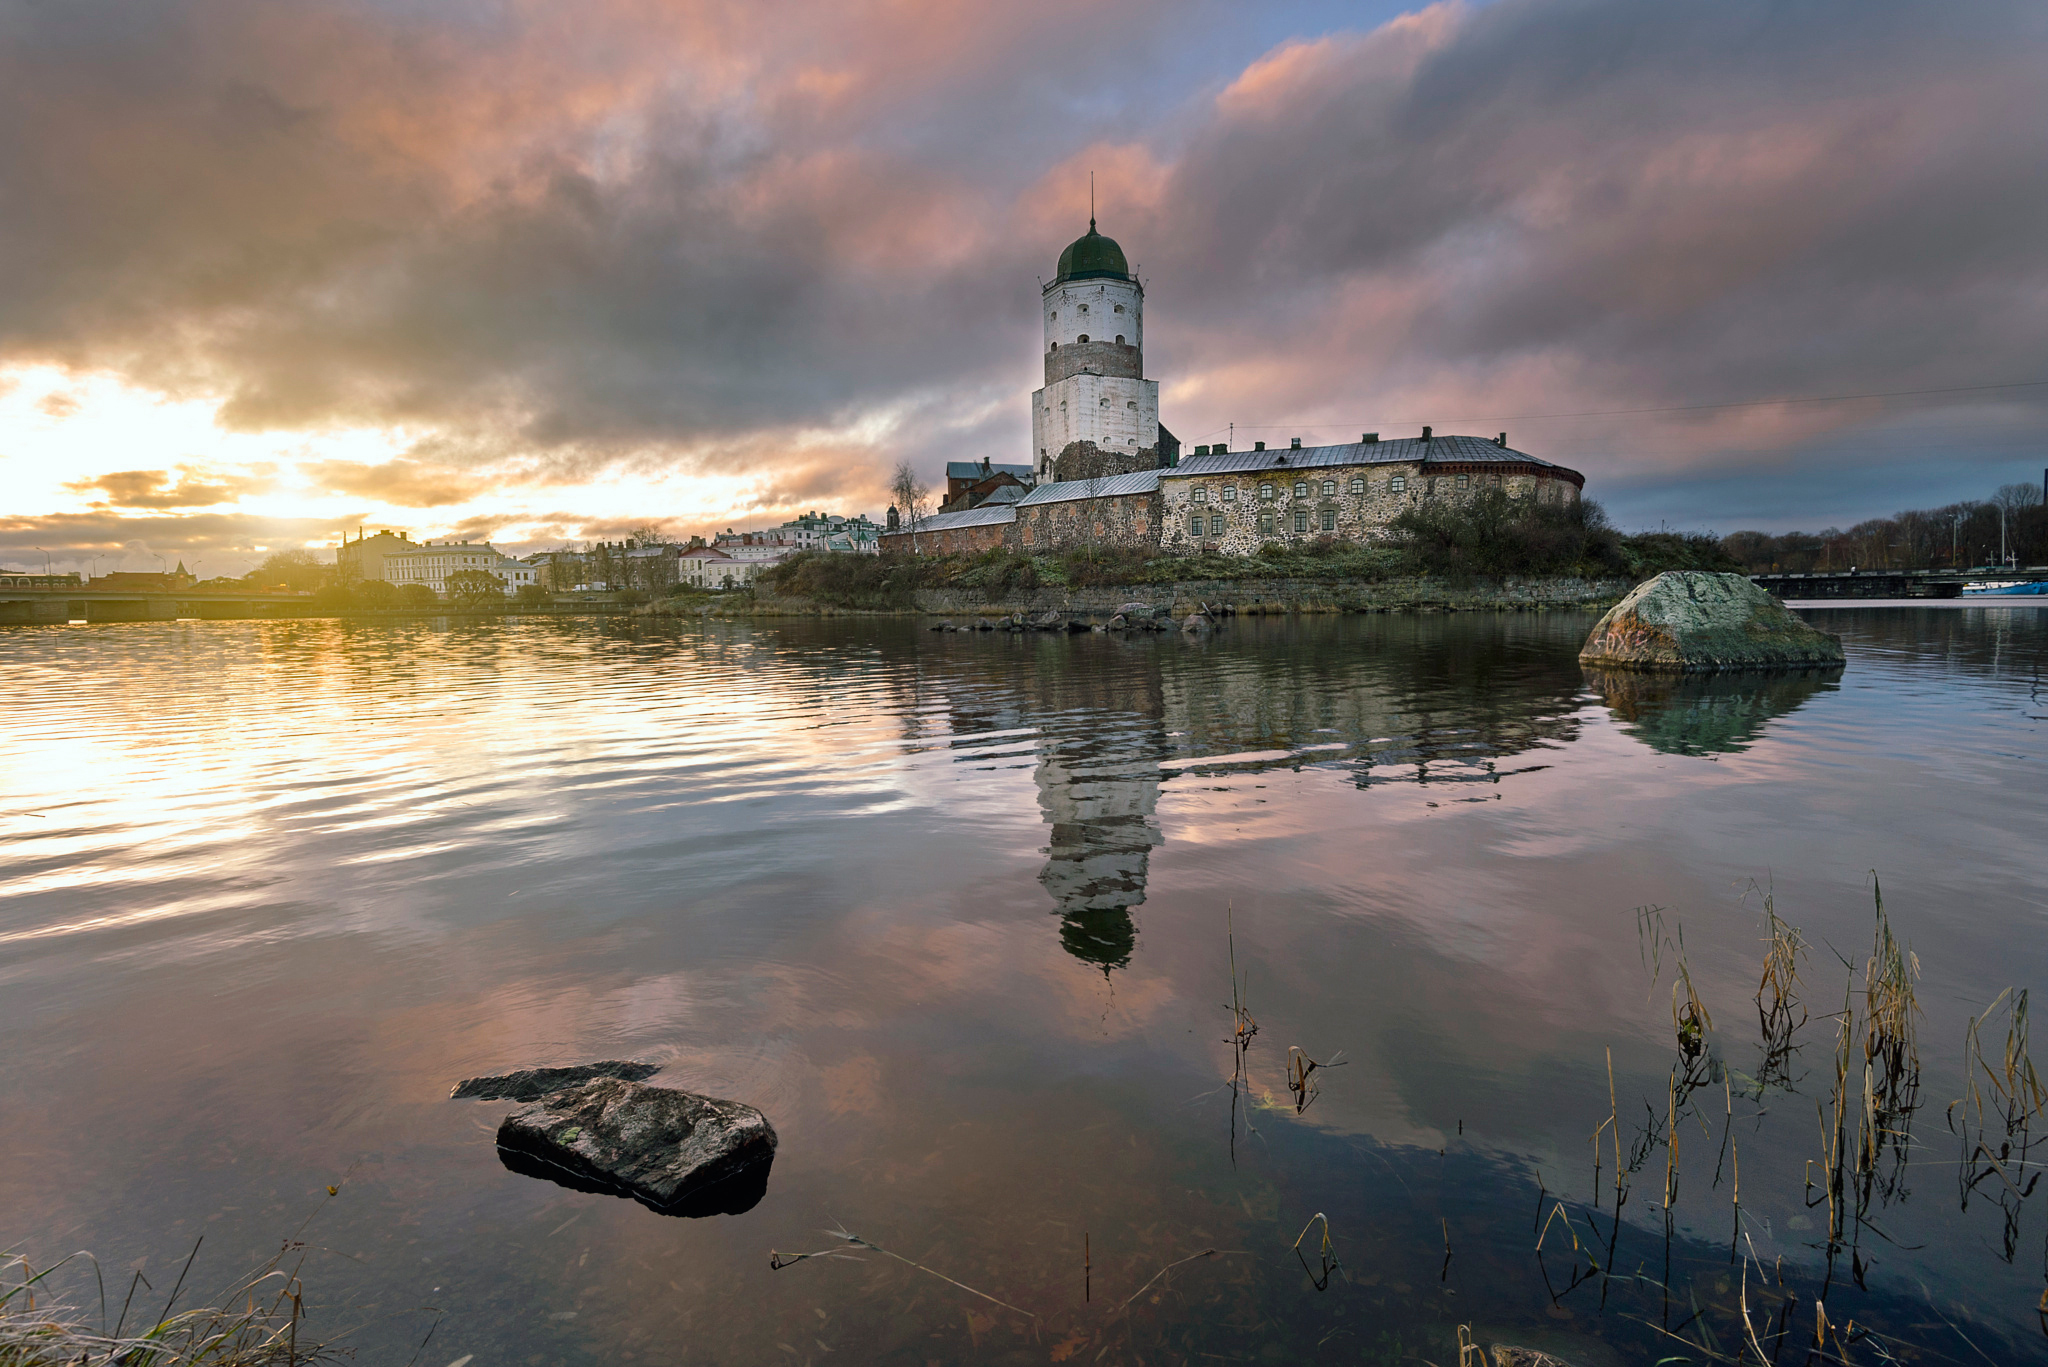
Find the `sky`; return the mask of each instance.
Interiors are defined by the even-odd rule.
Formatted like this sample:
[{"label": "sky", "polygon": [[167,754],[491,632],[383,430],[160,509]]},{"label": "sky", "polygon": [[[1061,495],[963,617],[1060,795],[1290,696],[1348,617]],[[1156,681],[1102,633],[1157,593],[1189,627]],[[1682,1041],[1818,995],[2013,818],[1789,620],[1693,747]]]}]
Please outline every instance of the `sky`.
[{"label": "sky", "polygon": [[881,513],[898,459],[937,482],[947,459],[1029,460],[1029,393],[1042,382],[1038,288],[1095,204],[1147,286],[1147,374],[1161,382],[1161,420],[1187,443],[1471,431],[1574,468],[1623,527],[1813,529],[1989,493],[2048,464],[2048,8],[2037,3],[1571,0],[1382,4],[748,0],[0,0],[0,564],[109,571],[182,560],[204,576],[241,573],[275,549],[328,546],[356,527],[484,539],[520,553],[660,525],[675,535],[777,523],[804,510]]}]

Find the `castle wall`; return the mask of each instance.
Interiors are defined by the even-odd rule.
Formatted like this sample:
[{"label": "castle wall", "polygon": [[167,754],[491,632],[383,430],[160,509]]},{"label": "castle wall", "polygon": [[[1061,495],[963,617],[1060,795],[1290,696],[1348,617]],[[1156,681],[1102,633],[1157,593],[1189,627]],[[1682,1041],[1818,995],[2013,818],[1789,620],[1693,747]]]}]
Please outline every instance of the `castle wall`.
[{"label": "castle wall", "polygon": [[950,528],[933,531],[920,528],[914,536],[906,524],[901,532],[883,534],[878,540],[883,553],[912,553],[914,544],[915,552],[922,555],[971,554],[1002,548],[1012,525],[1005,522]]},{"label": "castle wall", "polygon": [[1291,471],[1283,468],[1205,476],[1167,476],[1161,480],[1160,546],[1177,551],[1214,550],[1229,554],[1252,554],[1264,543],[1334,537],[1362,543],[1382,539],[1398,513],[1432,500],[1469,501],[1484,490],[1498,488],[1513,498],[1533,498],[1562,504],[1576,501],[1580,491],[1570,480],[1543,473],[1543,466],[1502,467],[1487,463],[1416,462],[1320,466]]},{"label": "castle wall", "polygon": [[1150,548],[1157,546],[1160,521],[1160,494],[1149,492],[1018,506],[1016,521],[1006,528],[1005,544],[1013,551],[1034,555],[1081,546]]}]

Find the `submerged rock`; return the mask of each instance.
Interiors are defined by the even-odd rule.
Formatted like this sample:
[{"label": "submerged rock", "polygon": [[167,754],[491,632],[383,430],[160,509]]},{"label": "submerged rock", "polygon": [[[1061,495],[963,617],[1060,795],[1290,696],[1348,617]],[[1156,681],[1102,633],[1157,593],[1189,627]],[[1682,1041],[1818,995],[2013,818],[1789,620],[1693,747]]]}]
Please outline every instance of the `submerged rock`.
[{"label": "submerged rock", "polygon": [[761,1199],[778,1140],[774,1130],[759,1110],[743,1104],[627,1080],[603,1079],[555,1094],[506,1117],[496,1134],[499,1153],[508,1168],[580,1190],[630,1197],[663,1214],[690,1216],[745,1212]]},{"label": "submerged rock", "polygon": [[1549,1353],[1527,1348],[1496,1344],[1489,1349],[1493,1367],[1571,1367],[1566,1361]]},{"label": "submerged rock", "polygon": [[660,1071],[660,1065],[629,1061],[601,1061],[580,1065],[526,1069],[507,1074],[466,1079],[456,1084],[450,1094],[452,1099],[509,1100],[529,1102],[599,1079],[616,1079],[639,1082]]},{"label": "submerged rock", "polygon": [[1031,622],[1032,626],[1042,631],[1060,630],[1064,627],[1064,619],[1059,612],[1049,610]]},{"label": "submerged rock", "polygon": [[1674,570],[1660,574],[1636,588],[1604,616],[1589,637],[1578,658],[1583,665],[1610,668],[1697,671],[1839,664],[1845,659],[1839,638],[1811,627],[1741,574]]},{"label": "submerged rock", "polygon": [[1202,634],[1209,632],[1212,628],[1212,624],[1207,616],[1199,612],[1191,612],[1182,623],[1182,630],[1187,633]]}]

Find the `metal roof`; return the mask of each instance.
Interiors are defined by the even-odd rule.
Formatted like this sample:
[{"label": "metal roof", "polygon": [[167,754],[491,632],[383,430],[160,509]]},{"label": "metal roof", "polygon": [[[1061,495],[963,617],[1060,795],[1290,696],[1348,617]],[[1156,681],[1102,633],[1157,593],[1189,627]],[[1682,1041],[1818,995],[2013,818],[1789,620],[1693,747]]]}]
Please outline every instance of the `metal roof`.
[{"label": "metal roof", "polygon": [[1034,467],[1028,464],[991,464],[985,471],[980,461],[950,461],[946,463],[945,475],[946,479],[979,479],[998,474],[1009,474],[1029,482],[1035,472]]},{"label": "metal roof", "polygon": [[981,506],[992,504],[1005,504],[1017,502],[1027,494],[1029,490],[1016,485],[1005,485],[990,493]]},{"label": "metal roof", "polygon": [[1404,438],[1328,446],[1239,451],[1216,454],[1183,456],[1178,467],[1160,473],[1180,477],[1380,463],[1453,462],[1482,462],[1532,464],[1575,474],[1550,462],[1479,437],[1447,435],[1430,439]]},{"label": "metal roof", "polygon": [[1173,472],[1154,469],[1109,476],[1096,480],[1071,480],[1040,485],[1017,503],[1019,508],[1056,502],[1153,492],[1158,489],[1161,475]]},{"label": "metal roof", "polygon": [[[917,520],[915,530],[920,533],[940,531],[968,527],[1006,524],[1014,521],[1015,514],[1012,506],[985,504],[974,508],[955,512],[938,513]],[[912,529],[906,520],[899,531],[906,534]]]}]

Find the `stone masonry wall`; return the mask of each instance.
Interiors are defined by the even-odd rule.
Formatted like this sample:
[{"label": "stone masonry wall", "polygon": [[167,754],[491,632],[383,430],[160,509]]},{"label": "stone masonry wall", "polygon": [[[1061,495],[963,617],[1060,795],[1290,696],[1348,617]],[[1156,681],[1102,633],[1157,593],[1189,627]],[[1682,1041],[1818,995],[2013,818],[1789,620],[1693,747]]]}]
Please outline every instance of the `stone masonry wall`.
[{"label": "stone masonry wall", "polygon": [[1078,546],[1150,548],[1157,545],[1161,497],[1155,492],[1019,506],[1004,542],[1012,551],[1037,554]]},{"label": "stone masonry wall", "polygon": [[915,595],[919,610],[927,614],[966,617],[1056,611],[1075,616],[1105,620],[1126,602],[1170,607],[1177,618],[1205,603],[1210,609],[1247,615],[1403,611],[1510,611],[1606,608],[1633,588],[1632,580],[1513,576],[1456,583],[1420,577],[1336,583],[1291,579],[1236,581],[1191,581],[1162,585],[1133,585],[1083,589],[1053,588],[995,593],[949,589],[921,590]]},{"label": "stone masonry wall", "polygon": [[1381,539],[1396,514],[1432,499],[1469,500],[1486,488],[1501,488],[1511,497],[1568,503],[1577,500],[1580,491],[1569,480],[1537,474],[1541,467],[1524,467],[1506,472],[1436,462],[1315,467],[1293,470],[1282,468],[1206,476],[1168,477],[1162,480],[1161,545],[1174,550],[1212,549],[1230,554],[1253,554],[1267,541],[1306,541],[1329,535],[1360,543]]},{"label": "stone masonry wall", "polygon": [[917,554],[930,555],[961,553],[975,554],[1002,547],[1011,528],[1008,524],[997,523],[954,528],[937,531],[919,529],[914,533],[907,528],[897,533],[884,533],[878,540],[883,553],[911,553],[914,543]]}]

